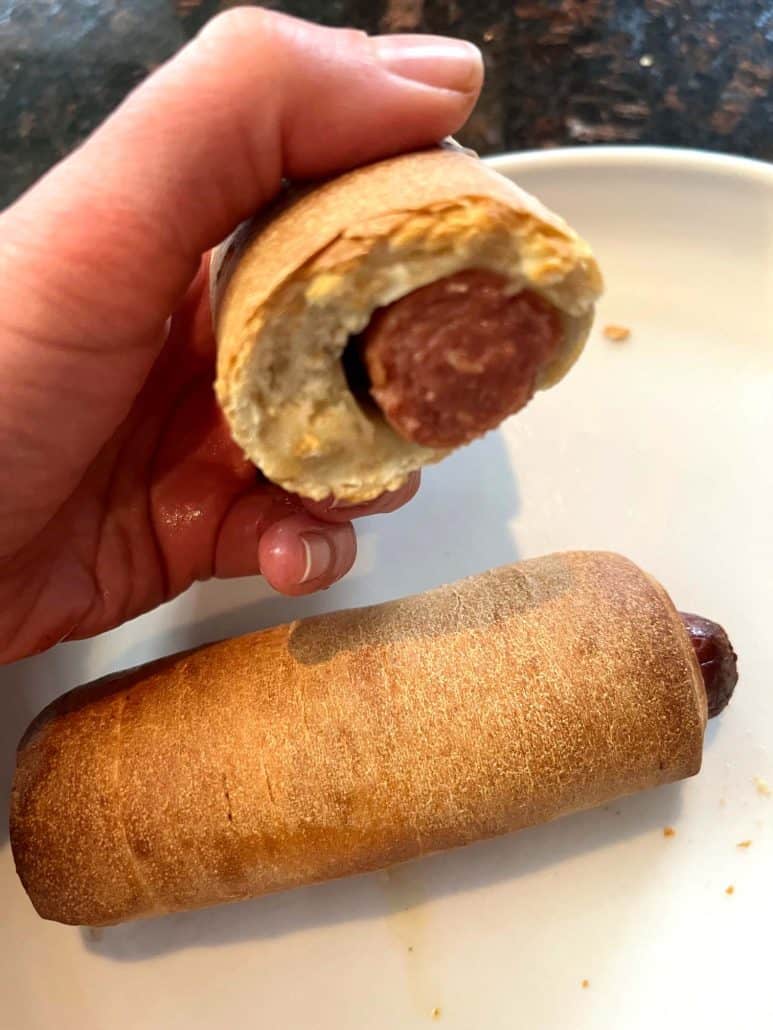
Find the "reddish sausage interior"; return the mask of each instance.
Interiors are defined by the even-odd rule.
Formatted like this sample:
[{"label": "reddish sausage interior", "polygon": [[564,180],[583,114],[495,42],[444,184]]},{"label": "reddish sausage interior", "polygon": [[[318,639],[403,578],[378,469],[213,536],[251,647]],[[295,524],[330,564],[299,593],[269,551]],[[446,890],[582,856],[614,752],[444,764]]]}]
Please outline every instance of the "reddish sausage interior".
[{"label": "reddish sausage interior", "polygon": [[727,705],[734,691],[738,679],[737,658],[726,632],[719,624],[694,614],[680,613],[685,626],[689,634],[701,668],[707,695],[709,718],[718,715]]},{"label": "reddish sausage interior", "polygon": [[[539,371],[555,357],[563,340],[563,325],[558,311],[536,293],[526,290],[510,295],[506,278],[483,269],[466,270],[429,284],[376,311],[358,343],[361,379],[367,379],[371,396],[395,431],[405,439],[428,447],[451,448],[464,444],[499,424],[502,419],[523,407],[533,395]],[[349,357],[348,372],[353,382],[352,361]]]}]

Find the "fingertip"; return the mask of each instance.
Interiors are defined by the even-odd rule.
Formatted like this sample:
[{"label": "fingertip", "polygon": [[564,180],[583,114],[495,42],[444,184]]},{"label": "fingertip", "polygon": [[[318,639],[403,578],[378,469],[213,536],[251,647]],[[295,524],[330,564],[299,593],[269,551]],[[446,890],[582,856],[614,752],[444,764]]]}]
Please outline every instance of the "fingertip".
[{"label": "fingertip", "polygon": [[219,578],[231,578],[259,574],[261,570],[259,551],[260,540],[271,527],[299,510],[299,499],[270,484],[265,483],[237,499],[222,522],[216,543],[214,573]]},{"label": "fingertip", "polygon": [[387,504],[377,513],[389,513],[394,511],[405,505],[414,498],[418,491],[421,483],[421,472],[417,470],[410,473],[405,483],[397,490],[384,495]]},{"label": "fingertip", "polygon": [[356,557],[356,537],[351,523],[347,522],[337,524],[325,523],[304,512],[285,518],[271,526],[262,536],[258,548],[261,573],[274,589],[286,595],[299,596],[327,588],[344,576],[352,566]]},{"label": "fingertip", "polygon": [[411,472],[403,485],[394,491],[388,491],[372,501],[361,504],[349,505],[338,502],[332,497],[319,501],[302,499],[303,507],[317,519],[332,524],[339,524],[363,517],[394,512],[409,502],[416,494],[420,486],[421,476],[419,471]]}]

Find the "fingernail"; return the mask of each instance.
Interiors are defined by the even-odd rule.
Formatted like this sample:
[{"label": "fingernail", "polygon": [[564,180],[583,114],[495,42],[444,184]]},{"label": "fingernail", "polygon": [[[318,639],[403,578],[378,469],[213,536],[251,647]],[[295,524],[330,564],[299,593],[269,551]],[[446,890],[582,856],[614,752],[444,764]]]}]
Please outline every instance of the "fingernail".
[{"label": "fingernail", "polygon": [[335,551],[329,538],[325,533],[312,531],[301,534],[299,538],[303,546],[305,554],[305,568],[299,583],[305,583],[319,578],[331,569],[335,558]]},{"label": "fingernail", "polygon": [[388,35],[372,37],[371,42],[376,60],[392,74],[430,86],[461,92],[469,92],[477,86],[482,74],[482,56],[477,47],[467,41],[439,36],[417,35]]}]

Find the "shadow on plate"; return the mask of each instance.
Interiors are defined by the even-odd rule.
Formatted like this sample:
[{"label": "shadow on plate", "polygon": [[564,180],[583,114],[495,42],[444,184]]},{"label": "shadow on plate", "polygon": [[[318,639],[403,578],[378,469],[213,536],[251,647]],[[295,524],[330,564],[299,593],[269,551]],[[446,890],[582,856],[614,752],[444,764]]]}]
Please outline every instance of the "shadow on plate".
[{"label": "shadow on plate", "polygon": [[[512,526],[518,514],[519,500],[516,481],[502,435],[497,432],[451,455],[441,465],[424,470],[422,488],[412,502],[397,513],[358,520],[358,561],[347,578],[327,591],[296,599],[275,594],[264,584],[250,589],[254,599],[230,609],[227,599],[243,589],[223,580],[198,586],[195,611],[189,621],[152,643],[159,654],[185,650],[205,643],[329,611],[377,603],[417,593],[520,559]],[[144,660],[148,644],[147,640],[122,652],[117,667],[129,668]]]},{"label": "shadow on plate", "polygon": [[[139,962],[180,950],[284,937],[325,926],[391,916],[456,893],[478,891],[504,880],[527,877],[551,866],[568,865],[573,858],[658,831],[677,820],[681,807],[680,784],[671,784],[594,810],[573,815],[542,826],[404,864],[386,872],[373,873],[208,909],[159,917],[96,930],[84,928],[80,931],[86,948],[105,959],[122,962]],[[643,860],[642,876],[651,876],[651,859]]]}]

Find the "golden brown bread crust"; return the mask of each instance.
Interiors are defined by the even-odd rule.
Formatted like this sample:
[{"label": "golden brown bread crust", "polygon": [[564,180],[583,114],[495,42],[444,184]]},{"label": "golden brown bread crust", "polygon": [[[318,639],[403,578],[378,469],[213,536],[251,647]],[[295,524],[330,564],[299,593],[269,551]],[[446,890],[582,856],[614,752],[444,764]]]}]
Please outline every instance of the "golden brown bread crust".
[{"label": "golden brown bread crust", "polygon": [[600,273],[590,249],[559,217],[476,158],[457,150],[436,148],[368,165],[311,188],[288,193],[222,248],[212,267],[212,299],[218,343],[217,395],[235,439],[265,474],[288,490],[318,499],[331,494],[352,504],[371,499],[387,489],[396,489],[413,469],[442,458],[448,451],[423,447],[398,437],[376,410],[364,410],[350,392],[339,361],[348,337],[364,329],[373,311],[426,284],[466,268],[484,268],[503,275],[515,291],[527,286],[545,297],[562,314],[564,345],[539,380],[540,389],[552,385],[568,371],[584,345],[601,285]]},{"label": "golden brown bread crust", "polygon": [[611,554],[578,552],[530,560],[402,601],[309,619],[175,656],[80,689],[57,700],[36,719],[20,745],[12,799],[11,839],[18,872],[40,916],[65,922],[95,925],[246,897],[371,869],[548,820],[644,788],[690,776],[699,770],[707,706],[699,666],[679,615],[663,589],[626,559]]}]

